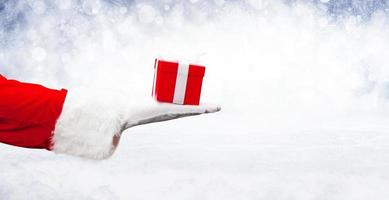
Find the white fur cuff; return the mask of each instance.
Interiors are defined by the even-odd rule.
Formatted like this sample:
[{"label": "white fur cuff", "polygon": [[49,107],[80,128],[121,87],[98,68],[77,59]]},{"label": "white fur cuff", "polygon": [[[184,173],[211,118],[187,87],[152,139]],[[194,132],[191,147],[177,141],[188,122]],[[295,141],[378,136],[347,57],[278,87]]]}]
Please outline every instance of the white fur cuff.
[{"label": "white fur cuff", "polygon": [[88,91],[82,92],[69,91],[63,108],[62,113],[57,122],[52,141],[52,150],[55,152],[90,158],[95,159],[101,159],[109,157],[114,152],[113,137],[120,134],[121,128],[121,121],[119,111],[115,109],[109,109],[110,107],[107,103],[99,100],[99,94],[92,94]]}]

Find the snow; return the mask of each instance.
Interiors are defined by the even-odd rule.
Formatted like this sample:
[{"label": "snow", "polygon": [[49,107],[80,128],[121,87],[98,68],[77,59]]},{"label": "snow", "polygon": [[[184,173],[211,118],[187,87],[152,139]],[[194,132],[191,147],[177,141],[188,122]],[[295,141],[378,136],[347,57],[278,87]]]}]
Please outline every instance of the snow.
[{"label": "snow", "polygon": [[72,0],[57,0],[56,3],[59,9],[65,10],[71,8],[72,4]]},{"label": "snow", "polygon": [[40,47],[35,47],[32,51],[32,58],[37,61],[42,61],[46,59],[47,55],[46,50]]},{"label": "snow", "polygon": [[121,7],[119,11],[121,14],[124,14],[128,12],[128,9],[125,7]]},{"label": "snow", "polygon": [[46,4],[42,1],[33,1],[31,6],[34,12],[35,13],[39,15],[44,13],[46,10]]},{"label": "snow", "polygon": [[153,22],[156,14],[156,12],[154,8],[151,6],[146,4],[144,5],[138,5],[139,9],[138,10],[138,17],[140,21],[140,22],[145,23],[149,23]]},{"label": "snow", "polygon": [[36,13],[26,1],[7,1],[0,14],[0,73],[21,80],[41,83],[51,87],[65,87],[71,89],[78,86],[105,87],[132,92],[135,99],[148,98],[151,92],[154,58],[179,59],[207,65],[202,101],[221,103],[223,109],[219,113],[136,127],[125,132],[116,153],[108,160],[97,161],[56,154],[43,150],[24,149],[0,144],[0,199],[243,199],[386,199],[388,195],[389,166],[388,83],[389,72],[387,55],[389,43],[388,15],[374,8],[369,20],[352,15],[337,19],[330,13],[335,1],[327,1],[328,11],[314,3],[299,2],[286,4],[280,1],[164,1],[160,4],[149,1],[130,3],[126,1],[101,1],[95,0],[79,4],[75,1],[43,1],[44,11]]},{"label": "snow", "polygon": [[83,1],[81,5],[82,7],[82,12],[83,10],[86,14],[91,15],[97,15],[99,12],[101,8],[101,1],[99,0],[90,0],[88,1]]}]

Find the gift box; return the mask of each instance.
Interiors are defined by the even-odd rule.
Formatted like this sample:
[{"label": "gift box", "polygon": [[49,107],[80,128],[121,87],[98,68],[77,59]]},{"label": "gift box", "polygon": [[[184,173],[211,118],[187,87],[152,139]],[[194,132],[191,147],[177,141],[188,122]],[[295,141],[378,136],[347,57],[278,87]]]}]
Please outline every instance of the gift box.
[{"label": "gift box", "polygon": [[154,72],[153,96],[157,101],[164,102],[187,105],[199,105],[202,85],[203,78],[205,71],[205,67],[203,66],[191,64],[187,64],[179,62],[175,62],[156,59],[154,66],[155,74]]}]

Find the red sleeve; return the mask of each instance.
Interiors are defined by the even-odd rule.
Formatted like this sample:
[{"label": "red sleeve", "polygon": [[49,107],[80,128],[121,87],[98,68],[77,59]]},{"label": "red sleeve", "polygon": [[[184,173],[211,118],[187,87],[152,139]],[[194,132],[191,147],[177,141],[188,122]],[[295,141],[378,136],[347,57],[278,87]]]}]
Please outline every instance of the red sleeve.
[{"label": "red sleeve", "polygon": [[0,81],[5,81],[6,80],[5,77],[3,77],[0,73]]},{"label": "red sleeve", "polygon": [[22,147],[37,148],[43,148],[50,149],[51,143],[51,137],[55,127],[56,122],[62,112],[62,108],[66,97],[67,91],[66,89],[58,90],[50,89],[37,84],[24,83],[14,80],[8,80],[0,75],[0,142]]}]

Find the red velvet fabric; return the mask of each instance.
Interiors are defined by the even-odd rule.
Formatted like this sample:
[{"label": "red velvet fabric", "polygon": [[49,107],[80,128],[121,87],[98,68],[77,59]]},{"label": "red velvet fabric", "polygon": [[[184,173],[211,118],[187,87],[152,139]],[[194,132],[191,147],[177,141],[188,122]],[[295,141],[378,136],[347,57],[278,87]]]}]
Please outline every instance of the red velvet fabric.
[{"label": "red velvet fabric", "polygon": [[21,147],[36,148],[44,148],[50,150],[52,144],[51,139],[55,126],[57,120],[61,114],[67,91],[66,89],[58,90],[50,89],[37,84],[25,83],[14,80],[9,80],[0,75],[0,142]]}]

